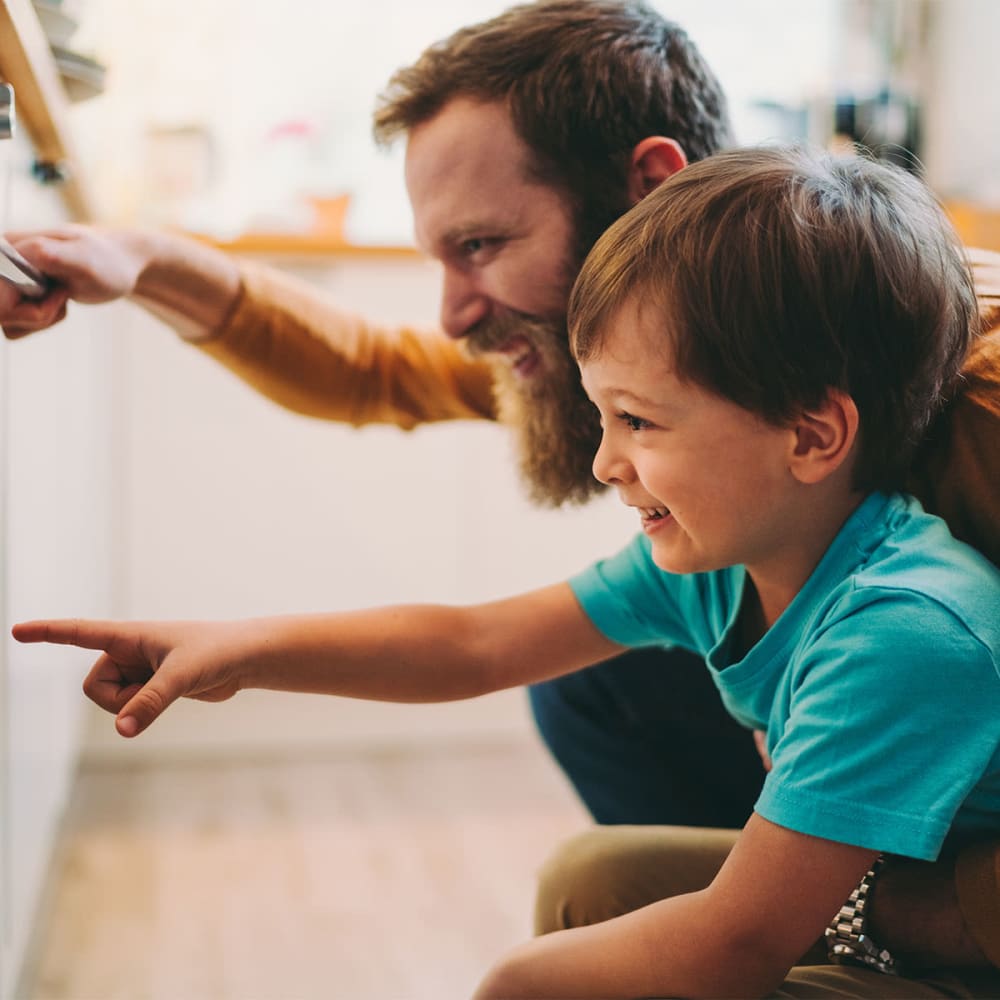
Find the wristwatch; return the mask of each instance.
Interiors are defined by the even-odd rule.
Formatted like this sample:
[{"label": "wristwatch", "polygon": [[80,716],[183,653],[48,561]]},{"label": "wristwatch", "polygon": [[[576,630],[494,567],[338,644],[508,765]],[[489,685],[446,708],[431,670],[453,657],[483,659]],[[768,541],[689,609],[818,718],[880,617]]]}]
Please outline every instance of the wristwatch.
[{"label": "wristwatch", "polygon": [[888,950],[877,945],[868,932],[867,910],[870,904],[870,898],[874,884],[885,863],[885,857],[880,855],[853,891],[825,931],[829,961],[838,964],[852,964],[866,966],[885,974],[902,975],[900,963]]}]

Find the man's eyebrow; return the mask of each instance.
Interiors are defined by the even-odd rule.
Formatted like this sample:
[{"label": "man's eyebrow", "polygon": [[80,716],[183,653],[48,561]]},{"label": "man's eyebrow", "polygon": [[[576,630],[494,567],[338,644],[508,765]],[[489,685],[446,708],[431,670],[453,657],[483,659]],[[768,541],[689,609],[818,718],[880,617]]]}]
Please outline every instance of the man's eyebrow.
[{"label": "man's eyebrow", "polygon": [[484,235],[493,236],[503,236],[509,234],[510,226],[495,220],[478,219],[451,227],[443,231],[438,238],[440,245],[451,247],[459,246],[468,239],[478,238]]}]

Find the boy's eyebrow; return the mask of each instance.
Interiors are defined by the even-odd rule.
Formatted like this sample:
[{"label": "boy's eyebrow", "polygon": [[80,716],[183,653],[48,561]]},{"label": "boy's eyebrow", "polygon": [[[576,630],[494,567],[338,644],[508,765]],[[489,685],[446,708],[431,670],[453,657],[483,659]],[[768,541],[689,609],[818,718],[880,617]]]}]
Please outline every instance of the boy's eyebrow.
[{"label": "boy's eyebrow", "polygon": [[612,388],[607,391],[620,400],[626,401],[646,407],[662,409],[669,408],[669,404],[662,399],[653,399],[639,394],[631,390],[624,388]]}]

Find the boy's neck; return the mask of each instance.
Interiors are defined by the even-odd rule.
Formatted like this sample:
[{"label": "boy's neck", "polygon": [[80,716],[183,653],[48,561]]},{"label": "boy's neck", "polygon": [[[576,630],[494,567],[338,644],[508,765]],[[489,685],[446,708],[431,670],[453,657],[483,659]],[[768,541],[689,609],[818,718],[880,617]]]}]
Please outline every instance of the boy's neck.
[{"label": "boy's neck", "polygon": [[785,543],[767,564],[753,567],[747,566],[748,581],[741,618],[741,635],[748,639],[753,631],[757,633],[749,645],[759,640],[791,603],[805,584],[848,519],[866,498],[866,494],[853,491],[824,496],[814,495],[809,503],[798,506],[798,519],[792,518],[787,524]]}]

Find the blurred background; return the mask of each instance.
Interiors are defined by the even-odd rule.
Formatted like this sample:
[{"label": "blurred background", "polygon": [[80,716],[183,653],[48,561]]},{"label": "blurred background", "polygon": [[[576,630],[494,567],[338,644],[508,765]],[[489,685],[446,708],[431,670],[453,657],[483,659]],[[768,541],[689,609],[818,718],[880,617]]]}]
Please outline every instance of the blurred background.
[{"label": "blurred background", "polygon": [[[377,0],[361,5],[296,1],[285,5],[219,0],[209,5],[155,0],[76,0],[77,27],[59,46],[104,65],[103,94],[73,115],[102,213],[115,218],[166,221],[223,235],[264,228],[295,229],[323,227],[309,202],[350,195],[345,233],[359,242],[409,242],[409,216],[401,179],[401,148],[388,155],[376,153],[368,135],[375,95],[396,67],[414,60],[428,41],[504,9],[494,0],[440,0],[417,9],[395,0]],[[828,142],[836,133],[924,161],[930,180],[950,196],[996,198],[1000,154],[995,91],[984,79],[998,14],[991,0],[765,0],[664,0],[654,5],[689,30],[728,92],[739,139],[744,143],[777,136]]]},{"label": "blurred background", "polygon": [[[125,743],[78,691],[90,655],[4,644],[0,649],[0,997],[461,996],[492,955],[527,934],[533,872],[555,838],[587,820],[538,744],[520,691],[453,706],[403,707],[249,692],[224,705],[179,704],[139,742]],[[0,508],[2,624],[37,616],[234,617],[416,600],[472,601],[550,582],[621,546],[634,524],[613,498],[561,514],[531,509],[520,495],[503,431],[491,426],[351,430],[282,412],[129,304],[98,308],[74,307],[59,328],[0,349]],[[399,148],[377,152],[368,133],[375,96],[395,69],[459,26],[499,13],[506,4],[484,0],[330,2],[246,0],[0,0],[0,76],[15,84],[21,116],[17,136],[0,144],[0,230],[32,228],[72,220],[174,227],[300,275],[374,320],[434,326],[440,273],[414,251]],[[801,138],[831,146],[856,141],[923,174],[948,207],[967,242],[1000,248],[1000,97],[994,71],[1000,4],[987,0],[660,0],[653,5],[686,27],[726,86],[740,142]],[[398,891],[397,924],[371,901]]]}]

